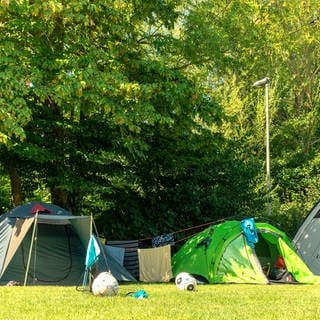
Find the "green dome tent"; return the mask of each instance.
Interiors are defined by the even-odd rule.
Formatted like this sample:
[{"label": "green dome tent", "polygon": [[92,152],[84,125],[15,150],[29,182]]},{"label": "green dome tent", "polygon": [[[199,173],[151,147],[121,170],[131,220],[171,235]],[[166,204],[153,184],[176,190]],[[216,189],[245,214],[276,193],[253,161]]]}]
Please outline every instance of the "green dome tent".
[{"label": "green dome tent", "polygon": [[246,283],[267,284],[271,282],[268,278],[268,272],[275,263],[279,256],[283,256],[287,271],[289,271],[297,282],[311,284],[320,283],[320,277],[314,275],[296,253],[288,237],[282,231],[267,223],[255,223],[258,239],[253,249],[248,243],[242,229],[240,221],[228,221],[217,225],[213,225],[188,240],[172,258],[173,277],[182,272],[186,272],[204,278],[210,283]]}]

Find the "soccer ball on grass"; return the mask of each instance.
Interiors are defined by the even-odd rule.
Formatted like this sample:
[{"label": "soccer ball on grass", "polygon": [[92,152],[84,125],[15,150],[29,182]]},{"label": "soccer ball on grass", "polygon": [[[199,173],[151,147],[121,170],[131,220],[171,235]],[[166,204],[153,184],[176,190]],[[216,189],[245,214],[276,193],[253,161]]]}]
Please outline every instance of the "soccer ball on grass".
[{"label": "soccer ball on grass", "polygon": [[113,296],[117,295],[119,290],[119,286],[118,282],[110,272],[102,272],[98,274],[98,276],[93,280],[92,287],[92,293],[96,296]]},{"label": "soccer ball on grass", "polygon": [[175,283],[177,287],[179,290],[194,291],[197,289],[197,282],[195,278],[188,273],[184,272],[182,272],[178,274],[175,279]]}]

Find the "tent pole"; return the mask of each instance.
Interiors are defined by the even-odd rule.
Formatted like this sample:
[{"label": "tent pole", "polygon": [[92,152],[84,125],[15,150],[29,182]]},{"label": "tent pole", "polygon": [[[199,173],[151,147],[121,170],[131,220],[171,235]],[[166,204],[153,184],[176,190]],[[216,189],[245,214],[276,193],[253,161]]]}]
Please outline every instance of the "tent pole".
[{"label": "tent pole", "polygon": [[29,271],[30,264],[32,252],[34,239],[35,235],[35,231],[37,226],[38,212],[38,210],[35,215],[33,230],[32,234],[32,238],[31,240],[29,252],[27,264],[25,275],[24,282],[24,286],[26,286],[27,280],[28,275]]},{"label": "tent pole", "polygon": [[[102,244],[101,243],[100,238],[98,242],[100,248],[105,262],[107,267],[108,267],[110,273],[110,267],[109,267],[105,251],[104,245]],[[96,236],[99,237],[98,235],[98,231],[95,223],[93,217],[92,220],[92,224],[95,230]]]},{"label": "tent pole", "polygon": [[93,218],[93,216],[91,213],[90,220],[91,218],[90,223],[90,238],[92,236],[93,230],[92,231],[94,222]]}]

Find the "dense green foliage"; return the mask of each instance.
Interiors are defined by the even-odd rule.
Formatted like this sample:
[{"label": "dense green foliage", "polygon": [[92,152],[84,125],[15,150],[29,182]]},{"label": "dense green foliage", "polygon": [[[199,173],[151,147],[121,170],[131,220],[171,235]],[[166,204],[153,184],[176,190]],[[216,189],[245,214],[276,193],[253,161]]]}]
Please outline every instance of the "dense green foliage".
[{"label": "dense green foliage", "polygon": [[[0,6],[0,151],[2,190],[0,200],[2,211],[27,200],[40,199],[54,202],[78,214],[94,214],[101,233],[110,238],[141,237],[180,229],[232,216],[266,216],[264,91],[251,88],[254,82],[266,76],[271,77],[270,94],[270,125],[272,201],[272,219],[292,235],[303,217],[318,199],[320,128],[318,120],[320,103],[319,86],[320,27],[318,1],[267,1],[245,0],[222,1],[192,0],[70,0],[31,1],[27,0],[2,0]],[[12,200],[8,191],[11,187]]]},{"label": "dense green foliage", "polygon": [[[40,319],[103,320],[107,318],[125,320],[142,319],[168,320],[233,319],[237,320],[248,319],[259,319],[263,320],[288,318],[297,320],[318,319],[319,307],[316,302],[320,297],[320,291],[319,286],[281,285],[208,285],[198,286],[198,292],[179,291],[174,284],[140,284],[138,285],[121,285],[118,296],[112,297],[96,297],[89,293],[76,291],[74,287],[44,287],[40,286],[20,287],[1,287],[0,296],[2,302],[1,315],[2,319],[20,319],[31,320]],[[125,295],[129,293],[143,288],[150,296],[146,299],[139,300]]]}]

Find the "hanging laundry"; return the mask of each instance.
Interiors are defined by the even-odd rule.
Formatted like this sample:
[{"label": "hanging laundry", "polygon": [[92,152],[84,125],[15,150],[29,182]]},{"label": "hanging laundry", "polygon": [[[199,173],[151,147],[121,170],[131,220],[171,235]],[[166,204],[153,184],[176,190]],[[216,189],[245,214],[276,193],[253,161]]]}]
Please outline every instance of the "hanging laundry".
[{"label": "hanging laundry", "polygon": [[175,244],[174,239],[174,237],[172,233],[168,234],[166,234],[154,237],[153,239],[152,237],[152,247],[158,247],[168,245],[173,245]]},{"label": "hanging laundry", "polygon": [[171,245],[167,245],[158,248],[138,249],[139,269],[139,277],[140,281],[147,282],[169,282],[172,277],[171,260]]},{"label": "hanging laundry", "polygon": [[106,244],[110,246],[124,248],[125,250],[124,258],[124,262],[123,263],[125,268],[129,271],[131,275],[138,279],[139,275],[139,270],[138,253],[137,253],[139,242],[138,240],[113,240],[109,241],[109,239]]},{"label": "hanging laundry", "polygon": [[106,250],[107,254],[108,254],[114,258],[121,266],[124,266],[124,260],[125,252],[125,248],[117,247],[113,246],[105,245]]}]

